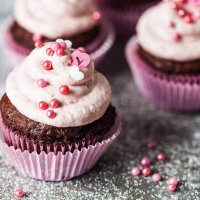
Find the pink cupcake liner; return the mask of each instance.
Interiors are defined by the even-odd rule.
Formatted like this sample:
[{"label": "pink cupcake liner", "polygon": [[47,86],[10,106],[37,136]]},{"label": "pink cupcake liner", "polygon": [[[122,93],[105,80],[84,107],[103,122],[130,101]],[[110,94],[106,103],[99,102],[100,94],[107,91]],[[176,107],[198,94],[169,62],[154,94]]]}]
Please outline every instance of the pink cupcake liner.
[{"label": "pink cupcake liner", "polygon": [[[95,40],[85,47],[88,52],[96,65],[100,63],[100,62],[112,46],[115,40],[115,33],[112,27],[108,22],[105,22],[101,24],[101,30],[99,34]],[[26,56],[28,56],[31,51],[31,50],[24,47],[17,43],[16,42],[12,36],[11,31],[10,33],[10,28],[14,22],[13,19],[8,19],[5,23],[4,40],[4,44],[6,51],[9,56],[13,66],[20,64]]]},{"label": "pink cupcake liner", "polygon": [[138,20],[141,15],[145,10],[158,2],[158,0],[149,0],[149,2],[145,3],[141,3],[141,4],[136,6],[131,10],[118,10],[109,6],[109,0],[94,0],[97,5],[102,12],[103,12],[104,16],[110,20],[113,24],[115,28],[116,32],[119,36],[126,37],[130,36],[135,33],[135,30],[136,24]]},{"label": "pink cupcake liner", "polygon": [[31,151],[27,150],[23,151],[19,148],[16,148],[5,143],[2,132],[0,135],[1,136],[0,141],[0,147],[2,151],[9,160],[12,165],[23,175],[41,180],[48,181],[61,181],[68,180],[81,175],[87,172],[92,168],[102,155],[109,147],[120,133],[120,129],[121,125],[119,117],[117,117],[115,123],[111,129],[108,134],[110,137],[106,139],[105,138],[102,142],[98,142],[94,145],[90,145],[87,147],[82,147],[80,150],[76,148],[73,152],[69,151],[63,154],[63,153],[55,148],[53,152],[48,152],[42,151],[38,154],[37,151]]},{"label": "pink cupcake liner", "polygon": [[142,59],[137,52],[138,45],[137,44],[137,37],[131,38],[126,47],[126,56],[135,80],[136,85],[140,91],[145,97],[159,106],[164,108],[178,110],[187,111],[191,111],[200,109],[200,75],[171,75],[158,71],[150,66],[145,62]]}]

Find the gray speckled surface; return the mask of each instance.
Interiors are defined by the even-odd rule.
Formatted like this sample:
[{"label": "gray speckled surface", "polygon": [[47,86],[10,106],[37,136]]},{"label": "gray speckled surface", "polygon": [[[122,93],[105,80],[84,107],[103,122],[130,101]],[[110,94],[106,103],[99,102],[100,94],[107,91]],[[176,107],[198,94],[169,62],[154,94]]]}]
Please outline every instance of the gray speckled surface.
[{"label": "gray speckled surface", "polygon": [[[200,199],[200,175],[199,171],[200,163],[200,114],[196,113],[179,113],[166,111],[158,108],[144,100],[138,92],[134,85],[129,69],[124,58],[124,49],[123,44],[118,42],[101,65],[100,69],[109,79],[113,89],[113,102],[118,108],[123,120],[123,125],[122,134],[105,155],[98,163],[91,172],[80,177],[67,182],[53,183],[47,183],[23,177],[12,168],[2,156],[0,156],[0,199],[8,200],[15,199],[13,193],[17,187],[23,188],[27,195],[24,199],[50,200],[79,199],[83,200],[88,199],[110,199],[123,199],[152,200],[156,199],[163,200],[196,200]],[[153,168],[161,173],[163,179],[160,183],[156,185],[151,182],[150,178],[134,178],[130,176],[130,170],[132,166],[136,165],[139,158],[146,154],[153,157],[158,150],[165,150],[169,158],[164,165],[157,163],[153,165]],[[3,91],[4,85],[6,77],[11,68],[4,53],[2,48],[0,48],[0,95]],[[166,191],[166,183],[167,176],[175,175],[179,176],[181,180],[181,184],[177,192],[173,194]],[[0,30],[2,33],[2,23],[11,12],[12,1],[6,0],[0,0]],[[157,149],[153,151],[147,152],[144,144],[149,138],[153,138],[160,142]]]}]

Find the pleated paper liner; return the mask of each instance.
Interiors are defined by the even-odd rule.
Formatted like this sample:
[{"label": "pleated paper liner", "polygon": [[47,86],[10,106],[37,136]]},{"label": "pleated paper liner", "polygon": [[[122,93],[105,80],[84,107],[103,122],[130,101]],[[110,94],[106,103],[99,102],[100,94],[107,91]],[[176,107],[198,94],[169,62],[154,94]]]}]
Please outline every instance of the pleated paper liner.
[{"label": "pleated paper liner", "polygon": [[126,56],[135,80],[136,85],[140,91],[145,97],[159,106],[169,109],[187,111],[192,111],[200,109],[200,75],[170,75],[159,71],[153,68],[148,64],[144,61],[142,59],[138,54],[137,50],[138,46],[136,37],[132,37],[128,43],[126,47]]},{"label": "pleated paper liner", "polygon": [[[95,65],[99,64],[100,62],[112,46],[115,40],[115,33],[112,27],[109,23],[105,21],[101,25],[100,33],[99,34],[96,38],[96,39],[86,46],[85,47],[86,51],[90,54],[92,60],[94,61]],[[31,51],[31,50],[24,47],[16,42],[13,37],[10,31],[10,28],[14,22],[13,19],[9,19],[5,22],[4,29],[4,46],[6,51],[9,56],[9,58],[14,67],[21,63],[25,57],[29,55]]]},{"label": "pleated paper liner", "polygon": [[[22,174],[26,176],[46,181],[61,181],[68,180],[81,175],[89,171],[113,142],[119,134],[120,132],[121,125],[119,117],[117,117],[115,123],[109,132],[101,142],[97,142],[94,144],[82,144],[81,149],[79,144],[77,148],[73,148],[73,151],[60,151],[56,146],[53,150],[47,147],[43,151],[42,148],[44,147],[39,147],[40,151],[38,154],[38,146],[33,149],[28,147],[27,144],[28,149],[26,150],[12,146],[11,146],[5,142],[3,135],[14,135],[14,133],[8,133],[9,131],[1,121],[1,126],[4,133],[1,133],[0,147],[2,151],[9,160],[12,165]],[[15,140],[18,144],[15,145],[21,145],[19,140]],[[12,138],[9,139],[13,140]]]}]

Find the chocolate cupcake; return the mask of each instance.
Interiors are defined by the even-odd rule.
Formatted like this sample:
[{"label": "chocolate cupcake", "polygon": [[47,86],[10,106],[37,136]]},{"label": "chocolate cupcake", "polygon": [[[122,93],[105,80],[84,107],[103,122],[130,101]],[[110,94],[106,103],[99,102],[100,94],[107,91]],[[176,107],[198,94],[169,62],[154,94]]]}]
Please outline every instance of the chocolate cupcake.
[{"label": "chocolate cupcake", "polygon": [[142,94],[160,106],[171,109],[182,110],[195,110],[200,109],[199,96],[200,84],[200,50],[199,45],[200,41],[198,37],[200,33],[200,5],[199,1],[187,0],[189,1],[181,1],[171,1],[163,2],[147,10],[141,17],[137,26],[137,40],[134,36],[128,44],[126,50],[127,58],[134,75],[136,83]]},{"label": "chocolate cupcake", "polygon": [[[64,40],[68,40],[72,41],[74,47],[77,48],[81,46],[86,48],[87,50],[95,60],[102,56],[112,45],[114,38],[114,34],[111,27],[109,29],[107,23],[102,20],[100,12],[99,13],[91,0],[76,1],[64,0],[40,1],[40,2],[33,0],[29,1],[23,0],[16,0],[14,10],[14,20],[9,21],[6,28],[5,37],[6,45],[11,52],[15,53],[15,57],[21,60],[30,53],[30,52],[35,46],[35,42],[40,41],[47,42],[54,41],[58,38],[62,38]],[[98,57],[95,52],[98,50]],[[105,43],[107,48],[105,48]]]},{"label": "chocolate cupcake", "polygon": [[115,27],[116,31],[118,35],[124,38],[128,37],[132,34],[135,33],[135,26],[140,15],[149,7],[159,1],[157,0],[107,0],[94,0],[99,8],[104,14],[108,19],[112,21]]},{"label": "chocolate cupcake", "polygon": [[2,149],[13,165],[22,173],[31,177],[43,180],[57,181],[70,179],[86,172],[93,167],[97,160],[113,141],[119,133],[119,119],[115,109],[111,104],[111,89],[109,83],[103,75],[95,71],[93,62],[88,54],[81,48],[75,50],[70,47],[70,41],[65,42],[60,40],[59,42],[43,43],[37,48],[22,62],[20,66],[15,68],[8,78],[6,84],[6,91],[0,101],[1,125],[3,131],[4,141],[0,142]]}]

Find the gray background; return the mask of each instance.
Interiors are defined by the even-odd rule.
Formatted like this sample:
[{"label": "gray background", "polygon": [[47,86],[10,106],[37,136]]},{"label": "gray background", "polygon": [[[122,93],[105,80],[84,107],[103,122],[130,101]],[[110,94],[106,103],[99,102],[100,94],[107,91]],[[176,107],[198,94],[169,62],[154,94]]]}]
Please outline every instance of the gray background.
[{"label": "gray background", "polygon": [[[67,182],[53,183],[47,183],[23,177],[12,168],[2,156],[0,156],[0,199],[10,200],[15,198],[13,194],[16,188],[23,188],[27,196],[23,199],[53,200],[74,199],[110,199],[126,199],[149,200],[153,199],[166,200],[191,200],[200,199],[200,133],[200,117],[199,113],[179,113],[162,110],[156,107],[141,97],[135,86],[129,69],[124,57],[124,43],[118,41],[100,66],[99,70],[107,76],[113,88],[113,102],[119,110],[123,120],[123,125],[122,132],[116,143],[115,143],[93,169],[87,174]],[[134,178],[130,176],[130,171],[131,167],[138,164],[138,160],[144,155],[148,155],[154,157],[159,150],[164,150],[168,156],[168,160],[163,164],[156,163],[152,166],[155,171],[159,171],[163,178],[159,184],[153,184],[150,178]],[[6,77],[12,68],[8,58],[4,53],[3,46],[0,49],[0,93],[2,95]],[[12,13],[12,0],[0,0],[0,31],[2,34],[3,24],[4,20]],[[168,176],[176,175],[180,177],[181,183],[176,193],[172,194],[166,190],[166,181]],[[157,140],[159,144],[157,149],[153,151],[147,151],[144,144],[151,138]]]}]

